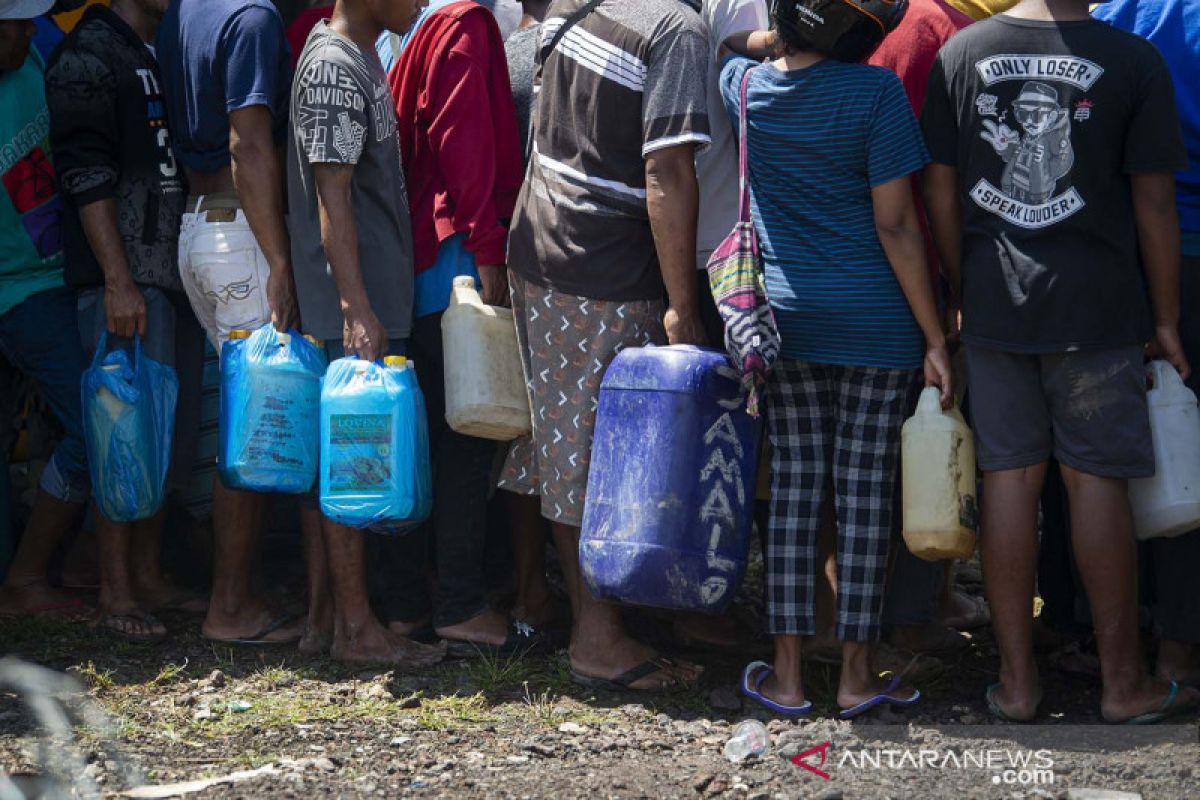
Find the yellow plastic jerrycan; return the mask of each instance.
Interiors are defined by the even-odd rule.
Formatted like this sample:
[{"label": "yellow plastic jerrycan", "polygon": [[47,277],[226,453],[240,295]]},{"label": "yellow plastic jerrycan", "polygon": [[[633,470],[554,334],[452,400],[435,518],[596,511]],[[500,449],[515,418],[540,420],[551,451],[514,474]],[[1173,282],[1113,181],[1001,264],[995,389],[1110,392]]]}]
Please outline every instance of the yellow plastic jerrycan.
[{"label": "yellow plastic jerrycan", "polygon": [[1148,393],[1150,424],[1156,471],[1154,477],[1130,480],[1129,490],[1137,538],[1142,539],[1176,536],[1200,528],[1200,411],[1195,394],[1187,388],[1174,368],[1167,361],[1157,360],[1149,364],[1152,386]]},{"label": "yellow plastic jerrycan", "polygon": [[956,406],[948,411],[941,409],[939,388],[928,387],[922,391],[915,414],[902,427],[903,537],[912,554],[926,560],[969,558],[975,550],[978,509],[976,497],[976,461],[973,435]]},{"label": "yellow plastic jerrycan", "polygon": [[484,305],[471,276],[460,276],[454,280],[449,305],[442,319],[446,405],[446,419],[451,429],[462,434],[502,441],[514,439],[531,432],[531,415],[512,313],[509,309]]}]

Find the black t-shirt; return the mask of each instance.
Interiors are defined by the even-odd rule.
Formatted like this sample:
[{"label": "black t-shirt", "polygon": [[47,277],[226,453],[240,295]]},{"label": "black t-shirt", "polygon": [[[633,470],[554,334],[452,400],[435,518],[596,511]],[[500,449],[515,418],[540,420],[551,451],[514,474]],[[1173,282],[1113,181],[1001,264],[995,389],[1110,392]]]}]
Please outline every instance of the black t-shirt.
[{"label": "black t-shirt", "polygon": [[1011,351],[1037,353],[1114,347],[1146,342],[1152,335],[1151,315],[1140,261],[1129,173],[1172,171],[1188,166],[1169,72],[1162,57],[1151,43],[1098,21],[1043,22],[1000,15],[966,28],[941,49],[931,74],[921,121],[934,162],[957,167],[962,210],[963,339],[973,344]]}]

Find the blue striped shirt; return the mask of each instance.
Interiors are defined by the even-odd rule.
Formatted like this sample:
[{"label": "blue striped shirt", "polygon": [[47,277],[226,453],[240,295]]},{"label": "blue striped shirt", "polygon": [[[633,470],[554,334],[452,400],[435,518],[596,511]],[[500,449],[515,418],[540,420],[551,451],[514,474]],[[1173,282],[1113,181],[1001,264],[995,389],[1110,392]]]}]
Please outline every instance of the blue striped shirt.
[{"label": "blue striped shirt", "polygon": [[[777,316],[784,356],[817,363],[907,369],[922,365],[924,341],[876,233],[871,188],[919,171],[929,160],[919,127],[897,76],[884,68],[826,60],[804,69],[784,72],[767,63],[751,74],[748,89],[749,169],[752,214],[763,257],[768,296]],[[733,56],[723,64],[720,93],[739,137],[738,98],[742,76],[756,62]]]}]

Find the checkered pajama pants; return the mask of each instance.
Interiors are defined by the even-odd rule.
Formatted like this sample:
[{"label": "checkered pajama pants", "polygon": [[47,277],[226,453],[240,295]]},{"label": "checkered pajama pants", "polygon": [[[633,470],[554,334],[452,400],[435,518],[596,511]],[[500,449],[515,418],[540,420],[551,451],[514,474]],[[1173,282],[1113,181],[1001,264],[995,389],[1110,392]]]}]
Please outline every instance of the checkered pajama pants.
[{"label": "checkered pajama pants", "polygon": [[889,543],[891,537],[901,428],[916,377],[912,370],[823,365],[783,358],[775,365],[768,389],[767,417],[771,454],[772,487],[766,552],[768,629],[770,634],[815,634],[815,584],[819,570],[818,545],[822,501],[828,481],[832,481],[838,526],[837,547],[837,637],[844,641],[872,641],[879,637]]}]

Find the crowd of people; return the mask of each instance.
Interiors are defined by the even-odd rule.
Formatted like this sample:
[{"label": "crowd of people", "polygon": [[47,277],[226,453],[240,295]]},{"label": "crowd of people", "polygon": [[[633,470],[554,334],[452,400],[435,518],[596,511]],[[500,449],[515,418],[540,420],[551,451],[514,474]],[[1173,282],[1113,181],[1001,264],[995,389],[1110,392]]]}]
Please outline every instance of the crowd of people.
[{"label": "crowd of people", "polygon": [[[818,654],[841,665],[835,701],[847,719],[880,705],[913,706],[921,693],[876,644],[925,653],[965,646],[957,629],[993,625],[1001,673],[983,700],[1004,721],[1031,721],[1039,712],[1034,593],[1048,602],[1042,617],[1093,630],[1105,720],[1152,723],[1200,705],[1199,532],[1136,546],[1126,482],[1153,473],[1144,358],[1166,358],[1196,390],[1187,359],[1200,359],[1200,65],[1198,0],[1113,0],[1090,12],[1087,0],[855,0],[563,0],[505,3],[448,0],[342,0],[285,18],[269,0],[92,0],[68,16],[50,0],[0,0],[0,353],[36,383],[62,429],[0,593],[2,615],[73,614],[130,641],[155,642],[169,635],[156,613],[171,608],[205,614],[201,634],[214,642],[288,645],[347,662],[417,668],[447,658],[543,649],[568,617],[571,677],[588,688],[654,691],[698,680],[704,665],[662,654],[628,633],[620,606],[592,598],[577,565],[594,422],[603,370],[622,348],[664,343],[725,346],[725,326],[704,267],[748,208],[781,349],[764,393],[770,496],[759,524],[765,562],[765,625],[775,657],[746,665],[741,692],[784,717],[810,712],[801,665]],[[175,368],[180,380],[171,486],[191,480],[206,350],[266,324],[315,336],[330,358],[413,358],[428,410],[435,509],[425,525],[385,538],[325,519],[312,496],[298,499],[309,613],[293,617],[261,589],[259,562],[271,496],[213,484],[211,594],[203,600],[172,584],[160,565],[165,514],[126,524],[89,509],[88,457],[81,432],[80,375],[102,338],[139,341],[146,356]],[[937,386],[946,408],[965,392],[982,468],[981,555],[987,604],[952,590],[954,564],[917,560],[897,537],[900,430],[923,386]],[[458,277],[474,277],[487,304],[511,305],[532,413],[532,435],[504,445],[452,431],[445,421],[441,320]],[[95,611],[50,585],[50,561],[88,516],[98,548],[99,596]],[[516,591],[512,612],[494,609],[487,593],[489,509],[499,502],[511,526]],[[744,648],[750,632],[734,618],[679,614],[670,623],[681,642]],[[547,539],[554,544],[568,602],[557,601],[546,580]],[[1147,670],[1138,605],[1151,607],[1156,660]]]}]

